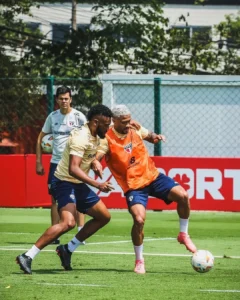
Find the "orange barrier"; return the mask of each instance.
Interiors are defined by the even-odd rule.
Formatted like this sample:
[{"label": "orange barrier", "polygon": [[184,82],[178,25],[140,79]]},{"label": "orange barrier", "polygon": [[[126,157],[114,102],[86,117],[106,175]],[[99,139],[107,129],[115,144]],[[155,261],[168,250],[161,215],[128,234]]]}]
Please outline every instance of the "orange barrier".
[{"label": "orange barrier", "polygon": [[[153,157],[156,165],[161,172],[173,178],[178,182],[188,191],[191,201],[191,210],[197,210],[226,211],[240,211],[240,158],[202,158],[158,157]],[[50,207],[51,200],[48,194],[47,179],[50,160],[50,155],[43,155],[43,162],[46,172],[44,176],[38,176],[35,171],[35,154],[27,155],[0,155],[0,180],[2,188],[0,196],[0,207]],[[124,196],[120,188],[111,174],[108,168],[104,166],[104,180],[110,180],[116,189],[107,195],[97,190],[97,192],[108,208],[127,208]],[[148,209],[159,210],[176,209],[176,204],[166,205],[160,200],[150,197],[148,205]]]}]

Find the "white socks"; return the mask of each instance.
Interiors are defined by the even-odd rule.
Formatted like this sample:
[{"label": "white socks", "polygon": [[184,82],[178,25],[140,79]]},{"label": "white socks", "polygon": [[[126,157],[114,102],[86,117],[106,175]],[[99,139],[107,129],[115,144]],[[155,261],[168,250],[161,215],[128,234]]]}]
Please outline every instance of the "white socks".
[{"label": "white socks", "polygon": [[179,219],[180,225],[180,232],[188,233],[188,227],[189,219],[180,219],[182,218]]},{"label": "white socks", "polygon": [[143,260],[143,244],[139,246],[135,246],[134,244],[134,248],[136,259],[137,260]]},{"label": "white socks", "polygon": [[78,232],[84,227],[82,226],[78,226]]},{"label": "white socks", "polygon": [[72,252],[81,244],[82,244],[75,236],[68,244],[68,249],[71,253]]},{"label": "white socks", "polygon": [[34,259],[35,256],[39,253],[40,253],[41,250],[34,245],[33,245],[31,249],[26,252],[25,255],[30,257],[30,258]]}]

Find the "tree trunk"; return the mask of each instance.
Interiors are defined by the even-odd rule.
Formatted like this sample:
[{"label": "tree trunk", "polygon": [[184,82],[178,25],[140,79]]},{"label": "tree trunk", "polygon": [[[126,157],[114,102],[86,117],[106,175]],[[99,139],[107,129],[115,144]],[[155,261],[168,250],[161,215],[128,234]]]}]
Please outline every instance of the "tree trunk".
[{"label": "tree trunk", "polygon": [[75,31],[77,30],[77,20],[76,16],[77,8],[77,0],[72,0],[72,30]]}]

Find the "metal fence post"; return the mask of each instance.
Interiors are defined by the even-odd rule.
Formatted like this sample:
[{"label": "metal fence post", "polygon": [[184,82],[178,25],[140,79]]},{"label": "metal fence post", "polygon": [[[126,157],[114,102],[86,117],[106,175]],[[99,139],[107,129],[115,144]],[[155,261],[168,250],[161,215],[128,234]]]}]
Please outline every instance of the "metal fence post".
[{"label": "metal fence post", "polygon": [[[161,133],[161,94],[160,92],[161,78],[154,78],[154,132],[158,134]],[[162,151],[161,142],[154,145],[154,156],[160,156],[162,155]]]},{"label": "metal fence post", "polygon": [[53,89],[54,83],[54,76],[49,76],[47,79],[47,102],[48,114],[50,114],[54,109],[54,93]]}]

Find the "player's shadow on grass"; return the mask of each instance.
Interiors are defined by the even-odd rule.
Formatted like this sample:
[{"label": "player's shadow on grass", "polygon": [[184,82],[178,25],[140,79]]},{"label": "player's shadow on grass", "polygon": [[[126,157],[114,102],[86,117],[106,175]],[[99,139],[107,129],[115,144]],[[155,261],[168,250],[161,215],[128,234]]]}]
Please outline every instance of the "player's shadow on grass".
[{"label": "player's shadow on grass", "polygon": [[7,244],[16,245],[23,245],[21,246],[28,245],[34,245],[36,241],[34,242],[7,242]]},{"label": "player's shadow on grass", "polygon": [[40,269],[34,270],[33,268],[32,273],[32,275],[26,274],[25,275],[23,271],[15,272],[11,273],[14,275],[19,275],[30,276],[34,275],[32,276],[39,274],[39,275],[43,274],[47,275],[47,274],[51,275],[55,274],[55,275],[63,273],[65,274],[67,271],[62,270],[64,269]]},{"label": "player's shadow on grass", "polygon": [[[96,269],[97,268],[75,268],[71,271],[65,271],[65,270],[61,268],[57,269],[42,269],[32,270],[33,274],[38,275],[44,274],[47,275],[54,275],[52,274],[59,275],[64,275],[67,273],[77,275],[77,273],[81,274],[81,272],[106,272],[129,273],[133,273],[135,272],[131,269],[127,269],[105,268],[104,269],[100,268]],[[159,271],[159,272],[147,270],[146,274],[169,274],[173,275],[173,272],[164,272]],[[192,276],[192,272],[178,272],[174,274],[188,275]],[[23,275],[28,276],[28,274],[24,274],[24,273],[20,271],[18,272],[14,272],[11,274],[16,275]]]},{"label": "player's shadow on grass", "polygon": [[[74,268],[73,271],[84,271],[84,272],[88,271],[99,272],[110,272],[127,273],[134,273],[133,269],[126,269],[108,268],[89,268]],[[169,271],[169,272],[158,270],[160,271],[154,271],[148,270],[147,269],[146,274],[173,274],[173,272]],[[192,275],[192,273],[186,272],[178,272],[175,274],[188,275]]]}]

